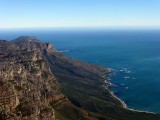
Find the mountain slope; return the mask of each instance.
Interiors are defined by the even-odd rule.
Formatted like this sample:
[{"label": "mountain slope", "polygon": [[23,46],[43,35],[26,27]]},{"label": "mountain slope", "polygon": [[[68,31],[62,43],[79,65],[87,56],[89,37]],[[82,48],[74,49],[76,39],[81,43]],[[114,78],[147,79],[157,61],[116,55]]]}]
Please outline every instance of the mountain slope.
[{"label": "mountain slope", "polygon": [[106,87],[110,84],[106,78],[111,72],[107,68],[82,62],[68,57],[60,53],[48,43],[43,43],[38,40],[35,37],[23,36],[11,41],[0,40],[0,119],[19,120],[37,119],[40,120],[80,120],[78,119],[85,120],[160,120],[160,115],[156,114],[141,112],[132,111],[125,108],[124,104],[118,99],[114,97],[111,93]]}]

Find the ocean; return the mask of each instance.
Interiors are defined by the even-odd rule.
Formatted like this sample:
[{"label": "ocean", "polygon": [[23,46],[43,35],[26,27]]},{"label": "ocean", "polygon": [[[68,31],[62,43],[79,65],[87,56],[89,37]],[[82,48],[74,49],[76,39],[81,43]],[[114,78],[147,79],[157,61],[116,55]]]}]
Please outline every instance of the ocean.
[{"label": "ocean", "polygon": [[53,44],[55,48],[62,52],[66,55],[70,57],[84,61],[89,63],[101,65],[106,67],[117,73],[117,75],[109,76],[112,79],[109,81],[117,86],[109,87],[110,90],[114,91],[115,95],[121,99],[127,104],[128,108],[139,110],[154,112],[160,113],[160,51],[160,30],[156,30],[130,29],[93,29],[36,29],[28,30],[0,30],[0,39],[4,39],[11,40],[23,35],[35,36],[39,39],[45,42],[49,42]]}]

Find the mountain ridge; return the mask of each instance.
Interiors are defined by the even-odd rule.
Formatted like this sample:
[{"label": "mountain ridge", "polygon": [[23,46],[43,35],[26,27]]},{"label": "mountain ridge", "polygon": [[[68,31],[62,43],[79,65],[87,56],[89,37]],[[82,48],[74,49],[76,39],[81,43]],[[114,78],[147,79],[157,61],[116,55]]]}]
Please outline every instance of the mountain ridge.
[{"label": "mountain ridge", "polygon": [[48,43],[44,43],[32,36],[22,36],[12,41],[0,40],[0,97],[0,119],[17,120],[37,119],[40,120],[76,120],[80,119],[87,120],[150,120],[160,120],[160,114],[155,114],[143,112],[139,112],[126,109],[123,105],[121,101],[115,98],[107,88],[110,84],[107,79],[107,76],[112,73],[110,70],[104,67],[91,64],[79,61],[68,57],[59,52]]}]

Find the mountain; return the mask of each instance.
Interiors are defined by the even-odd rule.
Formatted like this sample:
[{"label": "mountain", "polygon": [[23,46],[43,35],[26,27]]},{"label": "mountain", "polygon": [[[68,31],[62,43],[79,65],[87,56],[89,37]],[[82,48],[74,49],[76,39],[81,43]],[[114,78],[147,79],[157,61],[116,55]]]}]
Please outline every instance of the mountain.
[{"label": "mountain", "polygon": [[124,103],[119,99],[114,96],[107,88],[111,84],[106,77],[113,72],[104,67],[91,64],[79,61],[68,57],[57,51],[52,45],[48,43],[44,43],[34,37],[30,36],[22,36],[12,41],[0,40],[0,120],[68,120],[160,120],[160,115],[154,113],[140,112],[127,109]]}]

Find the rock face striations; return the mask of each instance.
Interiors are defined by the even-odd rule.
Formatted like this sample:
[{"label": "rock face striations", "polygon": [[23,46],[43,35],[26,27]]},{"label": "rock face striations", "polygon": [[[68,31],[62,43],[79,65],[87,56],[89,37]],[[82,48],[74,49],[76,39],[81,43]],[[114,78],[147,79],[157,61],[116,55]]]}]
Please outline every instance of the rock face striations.
[{"label": "rock face striations", "polygon": [[114,97],[109,90],[105,89],[109,84],[106,77],[108,75],[112,72],[107,69],[107,68],[82,62],[65,56],[52,47],[50,43],[43,43],[38,40],[35,37],[23,36],[11,41],[0,40],[0,120],[80,120],[78,119],[85,120],[160,120],[159,114],[153,114],[149,113],[132,111],[125,108],[120,100]]},{"label": "rock face striations", "polygon": [[1,119],[29,119],[34,120],[38,119],[38,120],[42,119],[45,120],[49,119],[50,120],[54,120],[55,118],[54,111],[52,107],[50,106],[48,101],[52,98],[52,99],[56,96],[61,94],[59,90],[59,85],[56,80],[55,76],[51,73],[50,68],[41,51],[46,48],[47,48],[47,44],[43,44],[38,41],[33,37],[21,37],[11,42],[5,41],[0,41],[0,105]]}]

